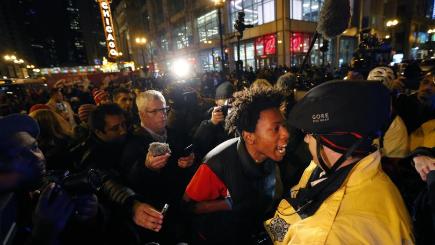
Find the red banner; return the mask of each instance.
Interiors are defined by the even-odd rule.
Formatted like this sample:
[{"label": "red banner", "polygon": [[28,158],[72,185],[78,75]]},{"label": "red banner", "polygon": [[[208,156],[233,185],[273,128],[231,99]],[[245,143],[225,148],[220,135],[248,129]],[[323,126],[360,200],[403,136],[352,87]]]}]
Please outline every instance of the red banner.
[{"label": "red banner", "polygon": [[302,52],[303,44],[303,34],[301,33],[293,33],[291,36],[291,52]]},{"label": "red banner", "polygon": [[272,35],[267,35],[263,37],[264,43],[264,54],[268,55],[272,55],[276,53],[276,38],[274,34],[270,34]]}]

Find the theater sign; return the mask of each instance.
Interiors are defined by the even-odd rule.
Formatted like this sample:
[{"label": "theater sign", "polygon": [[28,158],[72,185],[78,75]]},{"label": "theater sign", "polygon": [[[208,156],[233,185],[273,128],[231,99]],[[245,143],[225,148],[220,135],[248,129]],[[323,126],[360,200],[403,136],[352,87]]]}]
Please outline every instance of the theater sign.
[{"label": "theater sign", "polygon": [[112,58],[116,58],[118,55],[116,44],[115,35],[110,7],[110,0],[98,0],[100,8],[105,35],[108,52],[109,57]]}]

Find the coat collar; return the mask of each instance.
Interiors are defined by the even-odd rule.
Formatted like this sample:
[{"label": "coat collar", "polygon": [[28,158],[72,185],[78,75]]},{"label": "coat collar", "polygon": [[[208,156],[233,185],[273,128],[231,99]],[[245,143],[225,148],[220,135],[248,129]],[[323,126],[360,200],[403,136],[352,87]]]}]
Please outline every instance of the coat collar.
[{"label": "coat collar", "polygon": [[275,164],[271,159],[267,159],[263,162],[259,164],[255,162],[249,154],[245,146],[245,142],[244,141],[240,136],[237,143],[237,150],[241,163],[241,164],[246,175],[254,178],[263,177],[266,175],[270,174],[274,169]]}]

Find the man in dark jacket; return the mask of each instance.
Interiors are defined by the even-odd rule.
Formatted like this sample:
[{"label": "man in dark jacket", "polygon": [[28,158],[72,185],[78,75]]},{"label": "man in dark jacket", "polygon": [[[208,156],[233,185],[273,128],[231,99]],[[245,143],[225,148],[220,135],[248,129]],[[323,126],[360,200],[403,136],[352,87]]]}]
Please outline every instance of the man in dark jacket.
[{"label": "man in dark jacket", "polygon": [[112,99],[114,103],[118,104],[120,108],[124,111],[126,117],[127,125],[130,133],[133,129],[137,129],[140,125],[140,121],[136,111],[132,109],[134,105],[133,98],[133,97],[131,93],[128,89],[124,88],[119,88],[113,91]]},{"label": "man in dark jacket", "polygon": [[[179,206],[184,190],[194,171],[192,165],[194,161],[194,155],[189,152],[184,153],[183,150],[190,143],[188,139],[183,133],[187,133],[187,129],[179,129],[175,130],[167,128],[167,113],[170,109],[166,105],[166,100],[160,92],[153,90],[149,90],[142,93],[137,97],[136,101],[141,121],[141,126],[127,143],[123,154],[122,165],[124,177],[128,182],[129,187],[144,197],[146,202],[157,208],[161,208],[168,203],[170,207],[165,217],[162,230],[158,233],[152,233],[142,230],[144,241],[157,241],[163,244],[175,244],[178,234],[176,234],[179,230],[176,226],[180,219]],[[155,155],[148,151],[149,145],[154,142],[168,143],[171,151],[160,155]]]},{"label": "man in dark jacket", "polygon": [[241,136],[224,142],[209,152],[190,182],[184,196],[184,200],[191,203],[191,209],[195,215],[193,225],[197,244],[256,244],[256,236],[263,231],[262,222],[273,209],[282,195],[282,187],[278,164],[285,156],[289,135],[284,123],[284,118],[279,109],[285,97],[278,91],[270,88],[258,88],[236,93],[231,113],[227,119],[227,129],[236,130]]},{"label": "man in dark jacket", "polygon": [[128,242],[127,239],[132,231],[119,226],[121,221],[129,228],[130,215],[135,224],[144,228],[159,231],[163,216],[159,212],[149,205],[140,201],[141,197],[132,190],[124,185],[124,181],[120,175],[120,162],[127,136],[126,121],[123,110],[117,104],[105,104],[97,107],[91,114],[89,120],[89,125],[91,132],[90,137],[70,151],[77,157],[75,165],[77,171],[83,171],[89,169],[98,169],[103,176],[103,185],[100,192],[100,200],[107,207],[111,214],[112,218],[110,224],[113,226],[109,233],[109,238],[107,242],[114,244],[121,242]]},{"label": "man in dark jacket", "polygon": [[424,123],[430,120],[435,118],[435,74],[429,74],[424,77],[419,84],[418,90],[414,93],[409,95],[402,94],[396,99],[395,106],[397,113],[403,120],[407,128],[408,133],[412,133]]},{"label": "man in dark jacket", "polygon": [[42,188],[42,192],[34,191],[41,186],[45,173],[45,158],[38,146],[36,139],[39,133],[39,127],[33,119],[25,115],[13,114],[0,119],[0,239],[3,244],[94,244],[96,221],[98,210],[98,202],[95,195],[69,193],[60,184],[49,183]]},{"label": "man in dark jacket", "polygon": [[217,87],[215,97],[215,102],[216,106],[207,111],[207,116],[211,119],[203,120],[200,125],[197,129],[194,136],[193,140],[198,159],[202,159],[208,152],[221,143],[227,140],[231,137],[224,127],[225,119],[226,115],[227,115],[231,105],[230,104],[234,90],[233,85],[229,82],[224,82]]}]

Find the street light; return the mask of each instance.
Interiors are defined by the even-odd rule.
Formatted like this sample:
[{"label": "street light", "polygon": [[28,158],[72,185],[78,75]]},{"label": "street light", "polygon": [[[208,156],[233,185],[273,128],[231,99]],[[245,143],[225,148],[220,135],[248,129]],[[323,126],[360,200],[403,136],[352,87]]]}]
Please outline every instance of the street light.
[{"label": "street light", "polygon": [[395,45],[395,28],[393,28],[399,24],[399,20],[395,19],[391,19],[393,20],[388,20],[386,23],[386,27],[389,28],[391,28],[391,39],[392,37],[391,42],[393,48]]},{"label": "street light", "polygon": [[[7,54],[3,57],[6,62],[11,63],[13,69],[12,69],[14,74],[12,75],[18,77],[18,73],[16,69],[15,64],[23,64],[24,62],[24,60],[22,59],[18,59],[15,55],[11,54]],[[11,76],[9,69],[8,68],[8,74],[10,78]]]},{"label": "street light", "polygon": [[218,22],[219,28],[220,42],[221,60],[221,68],[223,73],[225,70],[225,61],[224,50],[223,35],[222,16],[221,18],[222,13],[221,8],[223,8],[225,5],[225,0],[213,0],[214,3],[217,8],[218,12]]},{"label": "street light", "polygon": [[146,65],[145,61],[144,48],[148,42],[148,46],[150,57],[152,65],[152,70],[154,70],[153,52],[151,48],[151,43],[150,41],[149,43],[145,37],[138,37],[134,39],[138,45],[142,46],[142,50],[143,64],[145,67]]},{"label": "street light", "polygon": [[399,21],[396,19],[392,19],[394,20],[390,20],[386,22],[386,26],[389,27],[393,27],[397,25],[398,25]]},{"label": "street light", "polygon": [[142,57],[143,61],[143,66],[145,66],[146,65],[144,51],[144,47],[147,42],[147,39],[144,37],[136,37],[135,42],[136,40],[136,45],[137,43],[140,47],[141,46]]}]

